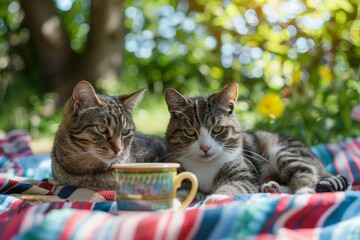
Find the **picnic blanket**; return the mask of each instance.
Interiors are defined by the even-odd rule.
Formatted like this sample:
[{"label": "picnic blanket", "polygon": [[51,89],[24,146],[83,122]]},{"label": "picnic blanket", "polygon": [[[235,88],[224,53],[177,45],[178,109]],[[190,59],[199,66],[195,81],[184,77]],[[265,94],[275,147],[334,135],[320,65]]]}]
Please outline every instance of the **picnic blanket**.
[{"label": "picnic blanket", "polygon": [[[234,196],[208,205],[198,202],[183,210],[163,210],[152,212],[134,212],[118,211],[113,191],[102,191],[59,185],[51,179],[51,159],[49,155],[33,155],[29,146],[30,137],[26,132],[16,131],[10,133],[0,141],[0,239],[165,239],[327,239],[360,239],[360,138],[349,139],[337,144],[321,144],[312,147],[313,152],[322,160],[329,172],[347,176],[352,183],[352,189],[345,192],[308,194],[300,195],[259,193]],[[24,194],[47,196],[51,201],[32,203],[23,199]]]}]

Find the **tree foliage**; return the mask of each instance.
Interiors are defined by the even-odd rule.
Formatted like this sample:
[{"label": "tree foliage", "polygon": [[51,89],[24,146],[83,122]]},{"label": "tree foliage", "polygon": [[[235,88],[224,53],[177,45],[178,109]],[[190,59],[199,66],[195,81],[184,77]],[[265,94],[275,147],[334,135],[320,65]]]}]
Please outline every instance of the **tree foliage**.
[{"label": "tree foliage", "polygon": [[[147,1],[126,1],[123,13],[126,32],[123,36],[125,50],[120,75],[116,78],[97,77],[97,87],[109,94],[118,94],[146,87],[156,96],[154,101],[160,102],[166,112],[162,95],[164,87],[173,87],[185,94],[192,95],[210,93],[231,82],[239,83],[239,101],[237,105],[237,113],[245,129],[263,129],[299,137],[309,144],[320,142],[338,141],[344,138],[360,135],[359,120],[351,116],[352,109],[360,104],[359,64],[360,60],[360,7],[356,0],[268,0],[237,0],[229,1],[211,0]],[[34,59],[36,52],[30,40],[30,33],[23,21],[24,14],[18,1],[5,0],[1,3],[0,22],[0,97],[2,101],[0,111],[4,119],[0,128],[6,129],[24,127],[52,133],[56,127],[60,116],[46,111],[54,100],[54,95],[39,84],[42,70]],[[81,54],[86,48],[91,27],[91,6],[95,1],[86,0],[60,1],[54,2],[66,30],[71,51]],[[151,118],[154,104],[145,102],[140,107]],[[37,126],[24,119],[33,119]],[[162,124],[166,125],[167,119]]]}]

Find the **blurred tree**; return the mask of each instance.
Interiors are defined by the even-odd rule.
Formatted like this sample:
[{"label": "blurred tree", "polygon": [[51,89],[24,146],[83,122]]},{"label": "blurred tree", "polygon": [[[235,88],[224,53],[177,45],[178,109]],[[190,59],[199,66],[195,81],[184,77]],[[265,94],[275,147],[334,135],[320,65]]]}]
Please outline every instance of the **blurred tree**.
[{"label": "blurred tree", "polygon": [[75,51],[71,47],[71,40],[64,24],[66,24],[60,15],[54,1],[46,0],[20,0],[21,6],[25,15],[25,23],[30,33],[31,40],[35,47],[39,62],[42,83],[46,86],[45,91],[56,92],[60,98],[58,103],[63,104],[70,94],[74,85],[81,80],[84,79],[94,84],[100,78],[106,78],[118,76],[121,64],[123,60],[124,30],[123,18],[124,6],[124,0],[91,0],[89,8],[89,18],[87,39],[82,51]]},{"label": "blurred tree", "polygon": [[[359,122],[351,118],[351,109],[360,102],[360,5],[357,0],[267,0],[234,0],[230,1],[216,0],[197,0],[191,1],[181,0],[172,5],[172,1],[157,7],[152,1],[132,1],[125,11],[127,32],[125,44],[127,52],[127,59],[123,79],[132,79],[123,83],[144,83],[160,94],[164,87],[172,86],[189,95],[203,94],[218,90],[223,85],[230,82],[239,82],[239,101],[237,113],[245,129],[264,129],[299,137],[309,145],[317,142],[336,141],[347,137],[360,135]],[[269,100],[268,95],[276,97]],[[271,112],[275,109],[281,109],[281,111]]]},{"label": "blurred tree", "polygon": [[[162,133],[166,127],[167,116],[160,114],[158,110],[166,111],[164,104],[162,92],[165,87],[173,87],[188,95],[204,94],[216,91],[229,82],[239,82],[239,100],[236,111],[245,129],[263,129],[299,137],[309,145],[319,142],[338,141],[347,137],[360,136],[360,121],[352,111],[360,102],[360,5],[358,0],[168,0],[129,0],[125,2],[110,0],[1,0],[0,5],[0,128],[9,129],[22,127],[52,134],[56,131],[59,120],[50,110],[56,96],[50,92],[60,92],[60,97],[67,99],[70,90],[78,80],[85,79],[93,82],[99,89],[108,94],[118,94],[144,87],[150,88],[146,98],[151,103],[142,102],[137,116],[149,116],[138,122],[147,126],[141,129]],[[156,116],[163,116],[155,123],[150,121],[155,118],[154,111]],[[154,124],[163,127],[154,131]],[[41,84],[47,84],[45,89]]]}]

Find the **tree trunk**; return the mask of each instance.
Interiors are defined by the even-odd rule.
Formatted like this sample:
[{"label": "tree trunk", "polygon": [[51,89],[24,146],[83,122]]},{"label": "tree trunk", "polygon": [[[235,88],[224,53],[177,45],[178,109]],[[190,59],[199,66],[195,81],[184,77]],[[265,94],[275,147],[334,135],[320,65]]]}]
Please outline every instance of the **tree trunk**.
[{"label": "tree trunk", "polygon": [[21,0],[21,6],[25,13],[25,22],[31,34],[31,39],[35,46],[39,61],[42,81],[45,88],[45,90],[52,90],[57,85],[53,82],[56,76],[63,74],[66,70],[68,61],[71,57],[72,53],[69,44],[69,39],[62,25],[61,20],[57,14],[53,1],[45,0],[35,0],[29,1],[25,0]]},{"label": "tree trunk", "polygon": [[123,59],[124,33],[123,15],[124,11],[124,0],[92,0],[90,10],[90,29],[84,50],[80,53],[75,53],[70,47],[70,41],[66,31],[54,5],[54,2],[49,0],[20,0],[22,8],[25,13],[25,22],[30,32],[31,38],[36,48],[41,70],[41,78],[48,91],[52,91],[58,94],[58,105],[63,105],[66,100],[70,97],[73,87],[81,80],[86,80],[94,85],[97,79],[102,79],[113,78],[117,76],[120,70]]}]

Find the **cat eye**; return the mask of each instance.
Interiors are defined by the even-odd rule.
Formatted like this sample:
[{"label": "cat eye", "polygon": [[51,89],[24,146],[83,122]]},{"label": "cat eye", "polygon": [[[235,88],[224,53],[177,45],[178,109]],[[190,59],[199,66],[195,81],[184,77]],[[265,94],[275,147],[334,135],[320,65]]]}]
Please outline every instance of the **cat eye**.
[{"label": "cat eye", "polygon": [[217,126],[212,129],[212,133],[217,134],[221,133],[222,132],[224,128],[221,126]]},{"label": "cat eye", "polygon": [[108,130],[106,126],[102,125],[96,125],[96,128],[99,133],[103,134],[107,132]]},{"label": "cat eye", "polygon": [[194,129],[190,128],[186,128],[184,131],[186,135],[191,136],[195,136],[196,135],[196,131]]},{"label": "cat eye", "polygon": [[125,136],[129,134],[130,133],[130,129],[125,129],[122,131],[122,135]]}]

